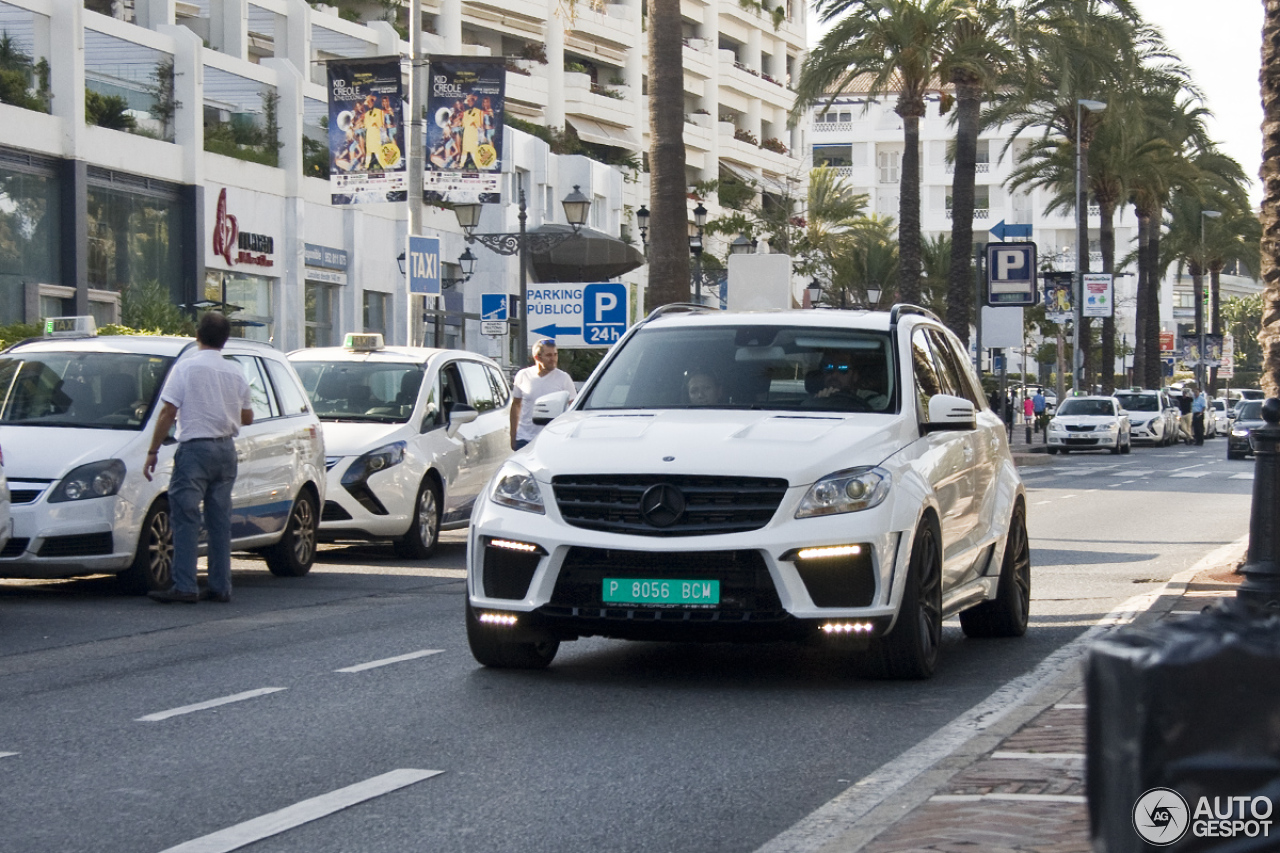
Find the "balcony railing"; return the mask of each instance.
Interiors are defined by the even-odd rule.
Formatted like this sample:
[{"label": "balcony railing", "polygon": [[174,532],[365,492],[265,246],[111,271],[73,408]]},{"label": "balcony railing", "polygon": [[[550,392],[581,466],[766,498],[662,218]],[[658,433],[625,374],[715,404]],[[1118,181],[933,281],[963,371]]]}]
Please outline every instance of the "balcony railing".
[{"label": "balcony railing", "polygon": [[[985,207],[974,207],[973,218],[976,220],[986,220],[990,218],[990,209]],[[948,207],[945,215],[948,220],[952,219],[952,209]]]},{"label": "balcony railing", "polygon": [[[980,162],[975,164],[975,173],[980,174],[987,174],[990,170],[990,164],[985,162]],[[955,164],[952,162],[946,164],[945,170],[947,174],[953,174],[955,170]]]}]

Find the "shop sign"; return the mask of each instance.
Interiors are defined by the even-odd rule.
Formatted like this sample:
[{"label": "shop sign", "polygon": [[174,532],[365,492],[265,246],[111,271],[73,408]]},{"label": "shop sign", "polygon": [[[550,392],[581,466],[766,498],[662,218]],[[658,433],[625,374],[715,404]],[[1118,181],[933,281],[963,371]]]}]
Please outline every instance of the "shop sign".
[{"label": "shop sign", "polygon": [[221,256],[229,266],[243,264],[264,267],[274,267],[274,260],[268,256],[274,254],[274,238],[268,235],[241,231],[236,217],[227,211],[227,188],[220,189],[216,212],[212,238],[212,247],[214,254]]},{"label": "shop sign", "polygon": [[308,281],[345,286],[348,282],[347,270],[349,265],[349,256],[346,250],[329,247],[316,244],[304,243],[305,276]]}]

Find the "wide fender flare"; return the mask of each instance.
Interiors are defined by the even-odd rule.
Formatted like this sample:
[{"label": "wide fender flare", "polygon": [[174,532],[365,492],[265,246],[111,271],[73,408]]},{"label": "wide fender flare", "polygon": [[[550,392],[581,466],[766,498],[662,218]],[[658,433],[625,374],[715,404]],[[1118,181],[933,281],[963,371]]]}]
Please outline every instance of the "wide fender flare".
[{"label": "wide fender flare", "polygon": [[984,574],[988,576],[998,576],[1003,565],[1004,555],[1008,540],[1008,534],[1015,504],[1021,499],[1026,512],[1025,489],[1017,472],[1016,467],[1010,460],[1003,460],[995,482],[992,523],[999,526],[1003,534],[996,537],[993,552]]},{"label": "wide fender flare", "polygon": [[889,600],[883,603],[894,605],[894,620],[886,630],[891,630],[897,619],[902,599],[916,531],[929,514],[940,524],[941,513],[935,492],[925,479],[909,468],[900,471],[900,476],[893,485],[893,506],[890,518],[891,530],[897,534],[897,547],[889,580]]}]

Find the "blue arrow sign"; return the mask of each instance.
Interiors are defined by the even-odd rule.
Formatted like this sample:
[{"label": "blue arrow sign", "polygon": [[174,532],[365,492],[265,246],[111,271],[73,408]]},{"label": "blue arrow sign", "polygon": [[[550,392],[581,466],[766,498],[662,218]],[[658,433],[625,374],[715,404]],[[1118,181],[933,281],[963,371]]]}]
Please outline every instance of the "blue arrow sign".
[{"label": "blue arrow sign", "polygon": [[1032,224],[1006,224],[1004,220],[1001,221],[988,230],[1001,241],[1023,239],[1030,239],[1032,235]]},{"label": "blue arrow sign", "polygon": [[582,331],[581,327],[560,327],[553,324],[533,329],[534,333],[554,338],[560,336],[581,335]]}]

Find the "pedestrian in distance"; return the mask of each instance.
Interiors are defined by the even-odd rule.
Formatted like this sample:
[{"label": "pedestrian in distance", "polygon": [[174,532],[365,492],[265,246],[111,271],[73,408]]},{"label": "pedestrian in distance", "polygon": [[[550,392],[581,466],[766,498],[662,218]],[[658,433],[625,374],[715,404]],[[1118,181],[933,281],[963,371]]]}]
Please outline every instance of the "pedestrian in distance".
[{"label": "pedestrian in distance", "polygon": [[1047,402],[1042,388],[1037,388],[1035,395],[1032,397],[1033,409],[1035,420],[1035,431],[1038,433],[1043,425],[1042,421],[1045,415],[1047,406]]},{"label": "pedestrian in distance", "polygon": [[[230,324],[221,312],[209,311],[200,318],[196,335],[198,350],[176,361],[160,394],[161,406],[143,472],[149,481],[156,468],[158,451],[176,420],[178,441],[169,488],[174,544],[171,588],[149,592],[151,598],[162,603],[195,603],[201,599],[228,603],[231,598],[231,495],[238,469],[235,440],[241,426],[254,422],[249,386],[238,363],[224,358],[221,352],[230,335]],[[196,574],[202,502],[207,539],[208,589],[200,595]]]},{"label": "pedestrian in distance", "polygon": [[510,436],[512,450],[519,450],[535,438],[543,427],[532,423],[534,404],[539,397],[559,391],[567,391],[571,403],[577,394],[571,377],[565,371],[558,369],[558,351],[554,339],[543,339],[535,343],[532,352],[535,364],[518,372],[513,381],[510,415]]},{"label": "pedestrian in distance", "polygon": [[1022,403],[1026,441],[1030,444],[1033,428],[1033,422],[1035,418],[1034,403],[1030,396],[1024,396]]},{"label": "pedestrian in distance", "polygon": [[1180,436],[1185,444],[1189,444],[1193,441],[1192,424],[1192,393],[1190,385],[1183,387],[1181,395],[1175,399],[1180,412],[1179,425]]},{"label": "pedestrian in distance", "polygon": [[1192,427],[1195,446],[1203,446],[1205,437],[1205,420],[1206,410],[1209,405],[1207,395],[1201,387],[1192,399],[1191,407]]}]

